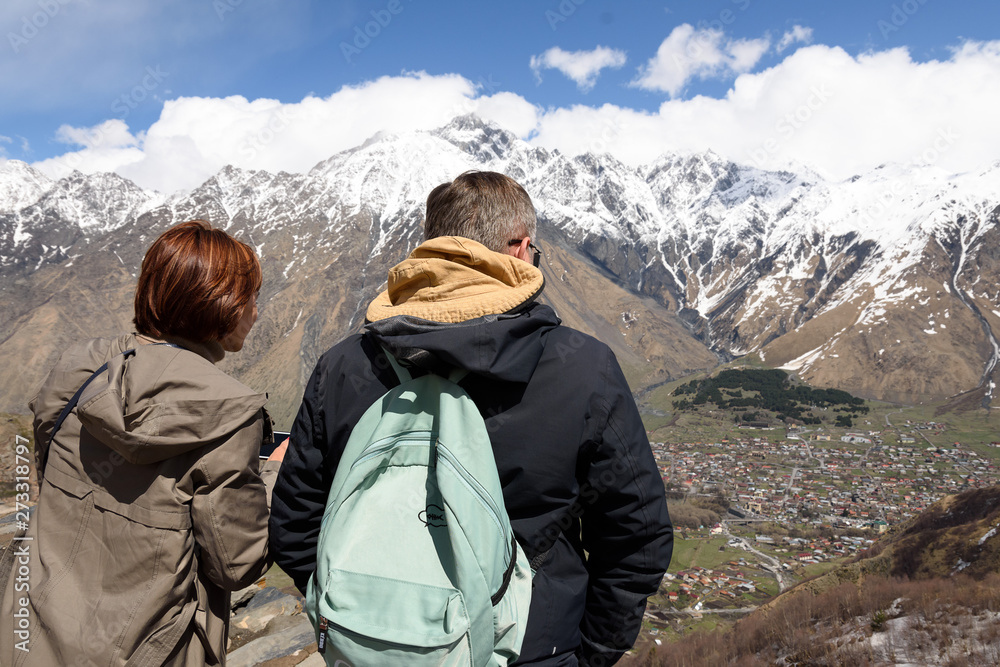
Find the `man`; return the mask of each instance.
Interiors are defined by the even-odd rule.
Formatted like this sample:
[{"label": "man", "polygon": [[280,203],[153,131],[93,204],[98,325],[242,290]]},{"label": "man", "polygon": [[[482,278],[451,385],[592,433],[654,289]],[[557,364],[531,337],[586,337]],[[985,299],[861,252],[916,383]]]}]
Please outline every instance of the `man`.
[{"label": "man", "polygon": [[671,557],[672,536],[662,483],[632,396],[613,353],[603,343],[561,324],[552,308],[535,302],[544,287],[534,244],[536,214],[527,192],[509,177],[493,172],[468,172],[430,192],[427,202],[424,243],[388,273],[388,288],[369,305],[364,333],[348,337],[321,357],[307,385],[272,499],[271,549],[277,563],[303,592],[315,568],[317,540],[328,491],[347,439],[364,411],[399,382],[382,349],[413,369],[445,374],[455,366],[469,371],[461,384],[474,400],[487,424],[511,523],[519,543],[536,568],[525,638],[518,664],[551,665],[612,665],[635,640],[648,596],[655,592]]}]

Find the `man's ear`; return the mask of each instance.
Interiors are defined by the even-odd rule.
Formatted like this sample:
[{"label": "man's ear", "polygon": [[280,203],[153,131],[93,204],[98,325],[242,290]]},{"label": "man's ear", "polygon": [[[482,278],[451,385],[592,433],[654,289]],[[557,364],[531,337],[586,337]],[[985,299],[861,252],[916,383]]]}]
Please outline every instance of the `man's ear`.
[{"label": "man's ear", "polygon": [[526,236],[522,239],[521,243],[516,246],[516,257],[529,263],[532,261],[531,253],[529,246],[531,242],[531,237]]}]

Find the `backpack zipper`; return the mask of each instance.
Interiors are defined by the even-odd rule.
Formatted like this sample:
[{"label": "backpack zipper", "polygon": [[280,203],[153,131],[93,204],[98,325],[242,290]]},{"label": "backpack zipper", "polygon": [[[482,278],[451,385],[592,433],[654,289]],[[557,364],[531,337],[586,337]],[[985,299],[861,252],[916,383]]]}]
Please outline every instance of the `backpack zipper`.
[{"label": "backpack zipper", "polygon": [[478,481],[464,468],[444,445],[438,442],[437,447],[440,460],[456,471],[458,477],[480,502],[486,507],[496,526],[498,533],[507,538],[503,527],[500,510],[494,502],[492,497]]},{"label": "backpack zipper", "polygon": [[[370,459],[378,456],[385,452],[398,446],[406,446],[409,444],[426,444],[429,438],[423,438],[418,434],[427,433],[431,433],[428,431],[415,431],[404,434],[396,434],[378,441],[367,446],[351,466],[352,469],[359,466]],[[411,440],[418,440],[414,443],[407,442]]]},{"label": "backpack zipper", "polygon": [[[408,433],[404,436],[396,435],[381,439],[367,446],[351,466],[351,471],[365,462],[380,455],[386,451],[393,449],[399,446],[416,445],[426,444],[426,439],[420,439],[418,435],[414,443],[406,442],[410,439],[409,433],[421,433],[418,431]],[[325,527],[326,523],[334,514],[332,513],[325,511],[321,523],[321,528]],[[342,493],[342,488],[339,493]]]},{"label": "backpack zipper", "polygon": [[328,621],[324,616],[320,615],[319,618],[319,634],[317,642],[318,644],[318,652],[324,655],[326,646],[326,635],[328,627]]}]

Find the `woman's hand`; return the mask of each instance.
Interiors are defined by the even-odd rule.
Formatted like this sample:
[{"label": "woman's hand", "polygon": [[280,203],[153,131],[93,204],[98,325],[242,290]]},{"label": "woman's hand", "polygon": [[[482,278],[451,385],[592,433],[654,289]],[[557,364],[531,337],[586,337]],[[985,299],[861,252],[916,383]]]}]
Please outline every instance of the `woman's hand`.
[{"label": "woman's hand", "polygon": [[280,463],[283,459],[289,443],[290,439],[286,438],[279,446],[275,448],[267,460],[270,461],[276,461]]}]

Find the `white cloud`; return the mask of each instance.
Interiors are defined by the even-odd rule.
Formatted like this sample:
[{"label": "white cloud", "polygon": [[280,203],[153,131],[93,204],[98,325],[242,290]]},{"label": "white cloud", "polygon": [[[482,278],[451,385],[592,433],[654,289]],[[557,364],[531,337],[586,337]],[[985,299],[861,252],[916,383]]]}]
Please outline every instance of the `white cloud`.
[{"label": "white cloud", "polygon": [[530,60],[530,66],[539,82],[541,81],[541,69],[556,69],[575,82],[580,90],[587,92],[593,88],[601,71],[606,68],[620,68],[626,63],[626,55],[624,51],[599,46],[590,51],[577,51],[571,52],[565,51],[558,47],[552,47],[539,56],[532,56]]},{"label": "white cloud", "polygon": [[81,146],[90,149],[135,147],[139,141],[130,133],[126,124],[122,120],[114,119],[90,128],[76,128],[66,125],[61,126],[57,131],[56,136],[57,140],[63,143]]},{"label": "white cloud", "polygon": [[725,65],[729,71],[735,73],[741,73],[750,71],[768,50],[771,42],[765,38],[749,40],[739,40],[728,42],[726,48],[729,58]]},{"label": "white cloud", "polygon": [[81,149],[39,162],[33,166],[51,177],[59,178],[78,170],[88,173],[113,171],[127,176],[127,167],[143,160],[144,154],[140,147],[141,138],[131,134],[126,124],[117,118],[89,128],[77,128],[66,125],[60,127],[57,131],[56,140]]},{"label": "white cloud", "polygon": [[[58,137],[80,147],[74,152],[36,164],[49,176],[62,176],[72,166],[86,172],[114,170],[143,186],[167,192],[195,187],[228,163],[242,168],[303,172],[337,152],[356,146],[378,131],[401,132],[437,128],[459,114],[476,113],[541,146],[572,155],[588,152],[609,152],[630,165],[649,163],[665,152],[712,151],[735,162],[779,169],[791,163],[805,164],[827,177],[842,179],[884,163],[932,163],[950,172],[970,171],[1000,157],[1000,125],[994,119],[1000,103],[1000,42],[965,42],[945,60],[915,63],[905,48],[852,56],[840,48],[817,45],[801,47],[770,68],[738,76],[724,98],[667,99],[656,111],[643,111],[611,105],[542,109],[515,93],[484,90],[462,76],[411,73],[344,88],[325,98],[309,97],[291,104],[268,99],[222,98],[182,98],[165,103],[158,121],[143,132],[116,118],[92,128],[62,128]],[[738,59],[739,50],[716,49],[729,62]]]},{"label": "white cloud", "polygon": [[308,97],[294,104],[268,99],[249,100],[239,96],[223,98],[182,98],[166,102],[158,120],[142,135],[131,134],[123,120],[114,119],[92,128],[59,128],[58,139],[84,147],[80,150],[35,164],[50,177],[62,177],[74,168],[88,173],[113,170],[141,185],[168,193],[196,187],[229,163],[245,169],[304,172],[338,152],[354,147],[379,131],[399,132],[435,129],[456,116],[472,113],[527,134],[537,123],[534,106],[510,92],[478,97],[476,85],[457,75],[432,76],[422,72],[382,78],[357,86],[347,86],[326,98]]},{"label": "white cloud", "polygon": [[514,133],[520,137],[526,137],[537,127],[539,116],[539,109],[518,95],[508,92],[502,92],[489,97],[481,97],[469,101],[475,107],[471,110],[482,118],[490,120]]},{"label": "white cloud", "polygon": [[885,162],[934,164],[954,173],[969,170],[997,160],[1000,150],[1000,124],[995,123],[994,110],[1000,106],[1000,88],[993,83],[1000,78],[1000,41],[985,43],[967,42],[946,61],[914,62],[905,48],[853,56],[839,48],[818,45],[800,48],[778,64],[762,72],[741,74],[723,99],[700,96],[690,100],[669,99],[654,114],[610,106],[599,109],[561,109],[544,115],[532,143],[572,154],[587,150],[594,124],[605,123],[615,134],[608,151],[632,165],[649,162],[666,151],[712,151],[737,162],[775,169],[796,163],[808,165],[827,177],[842,179]]},{"label": "white cloud", "polygon": [[803,43],[807,44],[811,42],[813,32],[812,28],[794,25],[791,31],[786,31],[776,46],[776,51],[780,53],[793,44],[798,43]]},{"label": "white cloud", "polygon": [[683,89],[686,83],[694,78],[718,78],[746,72],[753,68],[771,45],[767,38],[751,40],[729,40],[721,31],[713,29],[696,29],[688,23],[676,27],[660,45],[655,56],[642,67],[632,84],[643,89],[662,91],[675,98]]}]

